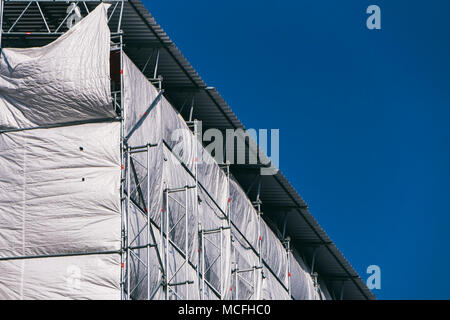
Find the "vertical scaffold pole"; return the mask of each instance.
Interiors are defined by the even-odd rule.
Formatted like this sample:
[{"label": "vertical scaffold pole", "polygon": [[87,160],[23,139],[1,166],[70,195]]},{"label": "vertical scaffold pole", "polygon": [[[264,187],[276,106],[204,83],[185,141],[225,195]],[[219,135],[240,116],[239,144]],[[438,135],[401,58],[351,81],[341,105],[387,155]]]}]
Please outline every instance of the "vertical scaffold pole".
[{"label": "vertical scaffold pole", "polygon": [[[194,177],[195,181],[194,192],[194,208],[195,212],[194,213],[197,220],[197,228],[198,226],[197,235],[198,239],[197,240],[197,265],[196,269],[197,273],[198,288],[199,292],[199,297],[203,297],[203,289],[201,289],[200,268],[201,257],[200,252],[200,246],[202,243],[200,235],[201,229],[201,221],[199,212],[198,207],[198,166],[197,133],[198,128],[197,127],[197,122],[195,119],[193,123],[194,137],[193,141],[194,145]],[[202,292],[201,294],[200,296],[200,292]]]},{"label": "vertical scaffold pole", "polygon": [[286,267],[288,286],[288,291],[290,297],[291,295],[291,276],[290,261],[291,257],[290,242],[290,237],[287,237],[286,240],[286,245],[287,263],[287,269]]},{"label": "vertical scaffold pole", "polygon": [[219,280],[220,296],[220,300],[223,300],[223,271],[222,273],[223,265],[223,261],[222,257],[223,253],[223,229],[221,226],[219,236],[220,234],[220,255],[219,262],[220,260],[219,271]]},{"label": "vertical scaffold pole", "polygon": [[[258,225],[258,236],[259,234],[258,243],[258,252],[259,266],[258,264],[259,273],[261,281],[263,280],[262,256],[262,241],[261,214],[262,216],[261,207],[261,202],[260,198],[261,188],[261,177],[259,177],[259,180],[257,194],[257,203]],[[254,289],[254,293],[255,299],[259,298],[260,294],[259,294],[257,286],[255,285]],[[254,273],[256,274],[257,270],[255,268]]]},{"label": "vertical scaffold pole", "polygon": [[187,301],[189,298],[189,290],[188,275],[189,256],[188,235],[188,208],[187,210],[188,204],[188,188],[187,183],[186,181],[185,192],[185,267],[186,285],[185,283],[186,291],[185,297]]},{"label": "vertical scaffold pole", "polygon": [[[165,260],[163,244],[163,227],[164,211],[165,205],[163,202],[160,212],[160,218],[159,233],[160,231],[159,245],[161,257],[161,263],[159,275],[161,278],[162,283],[164,281],[165,273]],[[165,201],[165,195],[163,192],[163,201]]]},{"label": "vertical scaffold pole", "polygon": [[125,268],[125,227],[125,177],[125,146],[124,142],[125,132],[125,126],[126,112],[124,107],[123,90],[124,86],[123,81],[123,38],[121,34],[119,38],[120,44],[119,43],[120,51],[120,98],[121,120],[121,182],[121,283],[121,297],[123,301],[125,298]]},{"label": "vertical scaffold pole", "polygon": [[0,0],[0,54],[2,50],[2,44],[3,26],[3,18],[4,4],[4,0]]},{"label": "vertical scaffold pole", "polygon": [[259,177],[258,180],[258,185],[256,201],[256,206],[258,218],[258,249],[257,247],[258,253],[259,265],[261,268],[262,264],[262,259],[261,255],[262,251],[262,244],[261,225],[261,203],[260,199],[261,185],[261,177]]},{"label": "vertical scaffold pole", "polygon": [[130,300],[131,278],[130,275],[131,258],[130,260],[130,242],[129,240],[130,234],[129,230],[130,226],[130,212],[131,190],[131,164],[130,166],[131,160],[131,151],[129,147],[127,147],[127,196],[126,219],[126,244],[127,258],[126,263],[127,261],[127,300]]},{"label": "vertical scaffold pole", "polygon": [[320,246],[314,248],[313,253],[311,265],[311,271],[310,273],[313,280],[315,293],[320,295],[320,291],[318,285],[318,276],[316,272],[315,271],[315,267],[316,257],[318,250],[322,247]]},{"label": "vertical scaffold pole", "polygon": [[261,225],[261,208],[259,200],[258,201],[257,205],[258,223],[258,252],[259,266],[261,266],[262,262],[262,256],[261,258],[262,250],[262,244]]},{"label": "vertical scaffold pole", "polygon": [[[236,252],[236,248],[233,244],[234,240],[230,227],[230,246],[232,251],[230,259],[231,267],[230,277],[231,281],[230,292],[231,290],[231,300],[233,300],[233,273],[235,269],[236,271],[237,269],[237,263]],[[234,269],[233,268],[233,262],[234,264]]]},{"label": "vertical scaffold pole", "polygon": [[206,299],[205,298],[205,251],[204,238],[204,234],[203,230],[200,231],[201,237],[201,257],[202,275],[202,300]]},{"label": "vertical scaffold pole", "polygon": [[120,11],[118,24],[117,29],[118,34],[120,31],[121,33],[121,27],[123,12],[124,4],[124,0],[121,1],[121,6]]},{"label": "vertical scaffold pole", "polygon": [[160,51],[158,48],[157,53],[156,61],[155,63],[154,74],[153,78],[156,79],[157,75],[159,62],[160,55]]},{"label": "vertical scaffold pole", "polygon": [[[230,182],[230,164],[227,160],[226,167],[227,186],[227,211],[228,227],[231,227],[231,201]],[[231,231],[230,234],[231,236]]]},{"label": "vertical scaffold pole", "polygon": [[233,242],[231,224],[231,201],[230,180],[230,164],[227,160],[226,166],[227,188],[227,220],[229,229],[230,251],[229,261],[230,265],[230,283],[231,287],[230,288],[231,292],[230,299],[233,299],[232,288],[233,264],[232,254]]},{"label": "vertical scaffold pole", "polygon": [[165,299],[168,300],[169,294],[168,296],[169,286],[169,271],[168,264],[169,242],[169,210],[168,197],[169,193],[170,192],[166,191],[166,207],[164,220],[164,224],[165,242],[164,247],[165,263],[164,261],[165,267]]},{"label": "vertical scaffold pole", "polygon": [[239,300],[239,284],[238,263],[236,261],[235,277],[236,286],[235,284],[236,289],[236,294],[235,298],[237,298],[234,300]]},{"label": "vertical scaffold pole", "polygon": [[150,230],[151,226],[150,217],[150,144],[147,144],[147,203],[146,207],[147,221],[147,300],[150,300],[150,247],[151,249],[150,242]]},{"label": "vertical scaffold pole", "polygon": [[257,268],[255,267],[254,266],[252,274],[253,276],[253,299],[257,299],[257,276],[256,278],[257,274]]}]

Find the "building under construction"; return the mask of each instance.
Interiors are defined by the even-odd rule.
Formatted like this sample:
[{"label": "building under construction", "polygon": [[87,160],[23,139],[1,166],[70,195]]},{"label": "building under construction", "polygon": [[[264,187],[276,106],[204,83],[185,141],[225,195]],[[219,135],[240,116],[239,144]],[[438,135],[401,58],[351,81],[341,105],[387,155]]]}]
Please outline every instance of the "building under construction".
[{"label": "building under construction", "polygon": [[[309,212],[306,204],[283,175],[273,167],[264,155],[256,163],[238,164],[233,161],[217,161],[205,148],[200,137],[205,130],[213,128],[222,131],[245,128],[215,88],[207,86],[139,0],[85,1],[47,1],[1,0],[0,116],[0,299],[241,299],[375,299],[372,293]],[[260,153],[244,135],[244,152],[237,145],[233,153]],[[261,174],[261,169],[274,170],[272,174]]]}]

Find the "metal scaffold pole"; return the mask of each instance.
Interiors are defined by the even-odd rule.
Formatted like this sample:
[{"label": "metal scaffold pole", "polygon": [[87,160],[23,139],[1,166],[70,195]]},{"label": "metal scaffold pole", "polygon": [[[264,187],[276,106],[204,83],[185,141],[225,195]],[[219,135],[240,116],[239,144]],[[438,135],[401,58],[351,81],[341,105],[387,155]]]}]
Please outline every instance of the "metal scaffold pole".
[{"label": "metal scaffold pole", "polygon": [[262,244],[261,225],[261,214],[262,216],[261,209],[261,204],[258,197],[257,203],[256,204],[257,208],[258,224],[257,222],[258,228],[258,256],[259,264],[261,267],[262,261]]},{"label": "metal scaffold pole", "polygon": [[4,0],[0,0],[0,53],[1,55],[2,48],[2,44],[3,26],[3,14],[4,4]]},{"label": "metal scaffold pole", "polygon": [[126,228],[125,226],[126,232],[126,264],[127,272],[126,276],[127,282],[127,300],[130,300],[131,292],[131,280],[130,273],[131,269],[130,246],[129,236],[130,238],[130,216],[131,188],[131,163],[130,165],[131,159],[130,149],[131,148],[127,147],[127,175],[126,180],[127,178],[127,194],[126,217]]},{"label": "metal scaffold pole", "polygon": [[150,241],[151,232],[150,210],[151,206],[150,205],[150,165],[151,161],[150,154],[150,145],[148,144],[146,149],[147,153],[147,204],[146,208],[147,218],[146,224],[147,230],[147,300],[150,300],[151,296],[150,284],[150,248],[151,250]]},{"label": "metal scaffold pole", "polygon": [[[189,236],[188,227],[188,205],[187,207],[188,201],[188,190],[187,183],[186,181],[185,193],[184,191],[185,197],[185,263],[185,272],[186,278],[188,278],[189,256],[189,247],[188,240]],[[189,298],[189,287],[186,283],[185,290],[185,299],[188,300]]]},{"label": "metal scaffold pole", "polygon": [[313,281],[315,293],[321,298],[320,287],[319,289],[318,280],[318,275],[316,271],[315,272],[316,256],[319,249],[320,251],[321,246],[318,246],[313,249],[312,261],[311,264],[311,269],[310,274]]},{"label": "metal scaffold pole", "polygon": [[200,260],[201,262],[200,253],[200,248],[202,241],[200,235],[201,225],[201,221],[199,212],[198,207],[198,156],[197,143],[198,145],[197,138],[197,132],[198,128],[196,119],[193,122],[193,127],[194,137],[193,141],[194,145],[194,177],[195,183],[194,181],[195,186],[194,193],[194,213],[197,220],[197,238],[198,236],[197,245],[197,264],[196,268],[199,293],[199,297],[203,298],[203,294],[204,290],[202,290],[200,284],[203,283],[200,278]]},{"label": "metal scaffold pole", "polygon": [[[159,245],[161,252],[161,257],[160,276],[160,282],[163,286],[166,278],[165,271],[166,270],[164,250],[163,243],[163,235],[164,213],[165,205],[164,205],[160,212],[160,217],[159,230],[160,234],[159,241]],[[163,200],[166,204],[165,194],[163,197]]]},{"label": "metal scaffold pole", "polygon": [[290,237],[286,237],[285,242],[286,253],[287,261],[286,270],[287,278],[288,286],[287,284],[289,296],[291,296],[291,273],[290,264],[291,254],[290,241]]},{"label": "metal scaffold pole", "polygon": [[164,290],[165,296],[165,300],[168,300],[169,288],[169,268],[168,264],[169,246],[169,213],[170,215],[169,208],[168,200],[169,198],[169,194],[170,193],[166,192],[166,207],[164,219],[164,232],[165,236],[164,249],[164,255],[165,273]]},{"label": "metal scaffold pole", "polygon": [[[228,161],[226,164],[226,169],[227,187],[227,216],[228,226],[231,226],[231,205],[230,178],[230,164]],[[231,231],[230,234],[231,236]]]},{"label": "metal scaffold pole", "polygon": [[[200,231],[201,253],[201,261],[202,277],[201,281],[202,285],[202,291],[201,299],[204,300],[205,298],[205,263],[204,254],[205,250],[204,239],[204,234],[202,228]],[[201,224],[199,224],[200,228],[202,227]]]},{"label": "metal scaffold pole", "polygon": [[258,299],[260,295],[257,291],[259,289],[256,285],[256,276],[257,268],[259,271],[259,275],[262,282],[263,278],[262,256],[262,240],[263,242],[261,226],[262,220],[261,215],[262,217],[261,205],[262,203],[260,199],[261,187],[261,178],[259,178],[258,188],[257,193],[256,205],[258,220],[258,266],[256,266],[254,271],[255,281],[254,291],[255,289],[254,295],[254,299]]},{"label": "metal scaffold pole", "polygon": [[227,189],[227,212],[226,210],[227,217],[227,221],[229,229],[229,238],[230,244],[229,261],[230,267],[229,271],[230,281],[230,299],[232,300],[233,296],[232,287],[233,265],[233,258],[232,260],[233,254],[232,250],[233,246],[233,239],[231,225],[231,201],[230,180],[230,164],[227,160],[226,165]]},{"label": "metal scaffold pole", "polygon": [[119,38],[120,60],[120,99],[121,121],[121,282],[121,296],[122,300],[125,300],[125,258],[125,243],[126,239],[125,228],[125,211],[126,213],[125,204],[125,183],[126,179],[125,172],[125,143],[124,139],[125,135],[125,124],[126,114],[124,106],[123,91],[123,63],[123,38],[121,34]]}]

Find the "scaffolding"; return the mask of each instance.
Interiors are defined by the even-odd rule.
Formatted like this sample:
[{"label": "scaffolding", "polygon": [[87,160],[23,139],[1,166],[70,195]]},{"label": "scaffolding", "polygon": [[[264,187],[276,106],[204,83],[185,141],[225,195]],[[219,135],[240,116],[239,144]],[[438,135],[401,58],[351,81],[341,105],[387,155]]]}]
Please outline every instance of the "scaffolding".
[{"label": "scaffolding", "polygon": [[[184,232],[185,236],[184,251],[177,246],[178,250],[185,259],[182,265],[177,268],[170,279],[183,267],[187,268],[188,264],[192,265],[196,271],[198,287],[198,299],[206,299],[206,291],[211,291],[217,299],[224,300],[224,295],[222,267],[224,260],[223,258],[225,249],[223,243],[225,237],[230,237],[230,231],[227,236],[227,230],[230,230],[231,216],[229,208],[229,165],[224,165],[224,170],[227,175],[227,208],[225,213],[207,191],[198,181],[198,164],[199,160],[198,151],[198,143],[193,143],[193,150],[194,164],[192,172],[188,167],[176,154],[172,153],[182,165],[183,169],[194,181],[193,185],[186,184],[177,188],[168,188],[164,190],[165,209],[161,211],[161,221],[164,221],[164,225],[161,238],[166,240],[161,242],[161,247],[166,251],[166,262],[169,246],[176,246],[175,241],[170,241],[170,234],[179,223],[184,221],[185,225]],[[198,210],[199,194],[198,187],[202,189],[213,203],[216,209],[220,211],[222,215],[220,225],[217,225],[212,228],[204,228]],[[198,257],[197,261],[190,261],[188,257],[188,193],[190,190],[193,194],[194,202],[190,209],[193,211],[194,215],[197,219],[197,228],[198,240],[196,245],[197,249]],[[185,210],[184,214],[170,225],[170,217],[169,204],[171,201]],[[196,141],[199,134],[198,129],[199,125],[197,120],[187,121],[187,125],[192,131],[193,136]],[[210,280],[213,275],[211,269],[217,265],[219,266],[219,273],[214,275],[218,277],[218,286],[213,285]],[[196,282],[190,278],[172,285],[170,281],[166,283],[166,287],[193,284]],[[184,193],[184,202],[182,203],[171,194]],[[209,261],[205,258],[212,255],[212,261]],[[188,299],[188,289],[183,299]],[[165,144],[168,150],[172,151],[168,144]],[[168,292],[171,288],[167,288],[164,292]],[[189,274],[186,268],[185,273]]]},{"label": "scaffolding", "polygon": [[[262,299],[262,284],[266,278],[266,273],[270,273],[288,297],[292,299],[291,282],[291,249],[289,236],[282,240],[285,249],[286,267],[277,274],[263,258],[263,245],[265,240],[262,236],[262,202],[260,198],[261,181],[259,180],[256,200],[253,203],[257,216],[257,245],[251,243],[232,220],[231,206],[230,183],[231,177],[229,164],[219,165],[226,176],[226,209],[222,207],[198,179],[199,139],[199,121],[191,118],[195,104],[192,104],[189,119],[186,123],[192,131],[194,141],[191,152],[194,156],[194,163],[192,168],[176,155],[167,142],[163,140],[161,145],[154,141],[147,141],[142,145],[131,145],[130,141],[133,135],[146,120],[150,113],[162,100],[164,91],[163,78],[158,71],[160,56],[160,49],[153,49],[141,71],[148,70],[151,60],[155,58],[153,77],[147,79],[156,86],[158,93],[145,112],[132,127],[128,128],[125,122],[127,118],[124,95],[124,34],[122,30],[122,22],[125,0],[110,0],[108,22],[115,21],[114,32],[111,32],[111,52],[120,54],[119,71],[119,86],[112,91],[112,101],[117,113],[116,121],[120,121],[121,186],[120,190],[121,214],[120,283],[122,300],[134,299],[137,288],[145,284],[146,290],[145,299],[154,299],[162,291],[158,298],[171,299],[211,298],[210,293],[217,299]],[[23,4],[16,20],[7,22],[8,26],[5,30],[1,29],[0,46],[2,37],[46,37],[52,39],[61,35],[95,7],[100,2],[94,0],[76,1],[68,4],[66,0],[2,0],[0,4],[0,25],[5,25],[3,18],[4,9],[10,5]],[[164,147],[179,161],[188,176],[192,179],[179,186],[164,188],[162,192],[163,205],[159,214],[159,221],[152,219],[150,214],[151,202],[150,187],[152,152],[158,147]],[[200,193],[206,197],[220,215],[219,222],[209,229],[199,213]],[[236,237],[242,240],[248,250],[258,258],[255,264],[249,267],[240,264],[233,244],[237,241]],[[33,7],[38,11],[46,30],[37,32],[26,31],[21,24],[32,11]],[[53,12],[44,8],[44,4],[50,5],[54,3],[67,4],[67,10],[63,17],[55,17]],[[189,217],[191,213],[197,218],[197,242],[190,238]],[[144,222],[138,229],[133,230],[133,214],[137,214]],[[179,265],[170,260],[172,250],[184,261]],[[134,269],[143,269],[144,276],[137,279],[133,278]],[[156,285],[151,282],[152,273],[157,273],[157,281]],[[247,286],[248,296],[242,296],[242,286]],[[158,269],[152,268],[152,257],[156,258]],[[174,239],[175,234],[183,234],[182,241]],[[174,206],[183,212],[181,216],[174,213]],[[190,293],[195,286],[197,292],[193,297]],[[145,155],[145,161],[138,159],[137,155]],[[197,254],[190,253],[190,246],[194,247]],[[140,172],[145,172],[145,176],[139,176],[137,166]],[[317,276],[314,287],[318,290]],[[191,269],[195,271],[196,276],[192,277]],[[280,272],[286,280],[280,278]],[[223,267],[228,262],[228,268]]]}]

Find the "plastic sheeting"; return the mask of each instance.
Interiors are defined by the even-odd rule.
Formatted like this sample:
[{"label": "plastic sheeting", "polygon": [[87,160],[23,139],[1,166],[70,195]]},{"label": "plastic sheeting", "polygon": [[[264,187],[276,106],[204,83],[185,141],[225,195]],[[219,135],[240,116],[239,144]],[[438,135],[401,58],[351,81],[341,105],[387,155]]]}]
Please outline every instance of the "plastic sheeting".
[{"label": "plastic sheeting", "polygon": [[[109,71],[109,32],[106,16],[108,5],[101,4],[89,15],[56,41],[42,48],[16,49],[3,48],[0,63],[0,129],[13,129],[0,134],[0,265],[0,299],[120,299],[121,206],[120,195],[121,163],[120,150],[120,122],[89,123],[69,126],[68,122],[91,121],[115,116],[111,105]],[[47,128],[62,123],[67,126]]]},{"label": "plastic sheeting", "polygon": [[315,288],[313,280],[309,272],[309,269],[304,264],[301,258],[294,251],[292,256],[290,260],[290,271],[292,275],[293,284],[292,287],[292,294],[296,299],[301,300],[317,300],[321,297],[319,297]]},{"label": "plastic sheeting", "polygon": [[0,63],[0,129],[26,128],[59,123],[79,121],[91,119],[111,118],[115,116],[111,101],[109,72],[110,38],[110,32],[107,23],[107,9],[109,5],[101,4],[90,14],[55,41],[43,47],[20,49],[2,48]]}]

